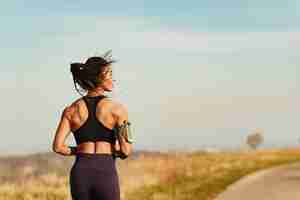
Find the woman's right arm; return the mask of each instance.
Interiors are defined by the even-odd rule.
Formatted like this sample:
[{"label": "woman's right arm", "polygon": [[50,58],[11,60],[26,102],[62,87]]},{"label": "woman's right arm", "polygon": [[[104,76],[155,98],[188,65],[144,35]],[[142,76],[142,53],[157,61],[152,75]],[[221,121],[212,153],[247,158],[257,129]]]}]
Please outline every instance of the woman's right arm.
[{"label": "woman's right arm", "polygon": [[54,139],[52,143],[52,150],[56,153],[66,156],[76,155],[76,147],[71,147],[66,145],[65,142],[66,138],[67,138],[71,131],[70,127],[69,112],[69,107],[65,108],[61,116],[61,118],[56,131]]}]

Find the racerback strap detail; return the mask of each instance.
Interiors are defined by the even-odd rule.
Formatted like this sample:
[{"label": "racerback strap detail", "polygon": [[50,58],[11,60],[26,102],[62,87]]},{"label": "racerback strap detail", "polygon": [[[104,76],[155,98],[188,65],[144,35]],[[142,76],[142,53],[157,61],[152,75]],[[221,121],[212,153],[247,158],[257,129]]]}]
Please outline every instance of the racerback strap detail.
[{"label": "racerback strap detail", "polygon": [[84,96],[83,99],[87,107],[88,111],[88,116],[87,120],[97,120],[96,115],[96,109],[98,102],[104,98],[105,98],[105,96],[89,97]]},{"label": "racerback strap detail", "polygon": [[102,122],[97,119],[96,112],[97,105],[99,101],[107,97],[103,95],[100,96],[90,97],[84,96],[83,99],[85,103],[88,110],[88,117],[84,123],[78,129],[74,131],[74,136],[77,144],[87,141],[96,141],[100,140],[107,141],[113,143],[115,143],[116,138],[114,136],[114,132],[113,130],[106,127]]},{"label": "racerback strap detail", "polygon": [[83,142],[94,141],[103,140],[114,144],[116,140],[115,136],[114,135],[114,131],[106,127],[102,122],[97,119],[96,113],[97,105],[102,99],[106,98],[106,96],[102,95],[98,96],[92,97],[85,96],[82,98],[84,101],[88,110],[88,117],[84,123],[78,129],[73,132],[74,134],[75,140],[77,145]]}]

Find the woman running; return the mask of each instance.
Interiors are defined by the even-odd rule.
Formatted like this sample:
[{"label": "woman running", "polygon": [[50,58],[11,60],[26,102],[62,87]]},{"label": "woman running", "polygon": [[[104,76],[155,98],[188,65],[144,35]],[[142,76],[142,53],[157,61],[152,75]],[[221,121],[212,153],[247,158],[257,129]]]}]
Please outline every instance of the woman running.
[{"label": "woman running", "polygon": [[[110,51],[103,56],[99,57],[89,57],[85,63],[72,63],[70,67],[73,78],[75,88],[82,97],[78,99],[64,109],[61,116],[52,145],[53,152],[66,156],[75,155],[76,158],[70,172],[70,187],[71,195],[73,200],[120,200],[120,192],[118,175],[115,163],[116,158],[125,159],[132,153],[132,138],[130,134],[127,109],[120,103],[115,102],[104,94],[104,92],[111,92],[113,87],[112,72],[112,63]],[[65,141],[70,132],[72,132],[76,142],[77,146],[66,146]],[[84,95],[80,94],[83,90],[86,94]],[[78,89],[77,85],[81,86]]]}]

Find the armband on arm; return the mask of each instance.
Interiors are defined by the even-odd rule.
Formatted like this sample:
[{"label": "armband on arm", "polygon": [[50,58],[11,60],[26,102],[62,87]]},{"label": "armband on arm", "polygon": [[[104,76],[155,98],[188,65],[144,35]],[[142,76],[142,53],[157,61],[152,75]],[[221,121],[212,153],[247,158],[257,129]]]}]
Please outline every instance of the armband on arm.
[{"label": "armband on arm", "polygon": [[133,140],[132,134],[131,123],[126,121],[124,121],[124,123],[122,125],[118,126],[114,129],[115,135],[117,138],[120,137],[124,137],[126,141],[127,142],[131,144],[134,143],[134,138]]},{"label": "armband on arm", "polygon": [[132,144],[134,141],[132,137],[132,133],[130,128],[130,124],[132,123],[124,121],[125,122],[121,125],[114,128],[114,135],[115,137],[118,141],[120,148],[119,152],[118,150],[114,152],[114,156],[122,159],[126,159],[128,156],[123,152],[122,147],[121,141],[123,138],[123,142],[125,140],[126,142]]}]

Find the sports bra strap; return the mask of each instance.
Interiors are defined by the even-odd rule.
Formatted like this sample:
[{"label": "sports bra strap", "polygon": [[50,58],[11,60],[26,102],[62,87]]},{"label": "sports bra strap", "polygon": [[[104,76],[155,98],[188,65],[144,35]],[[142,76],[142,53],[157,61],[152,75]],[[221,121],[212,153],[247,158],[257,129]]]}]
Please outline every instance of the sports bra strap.
[{"label": "sports bra strap", "polygon": [[95,119],[96,119],[96,107],[98,103],[101,99],[105,98],[105,96],[99,96],[91,98],[89,98],[85,96],[84,95],[83,99],[86,104],[88,111],[88,120],[91,117]]}]

